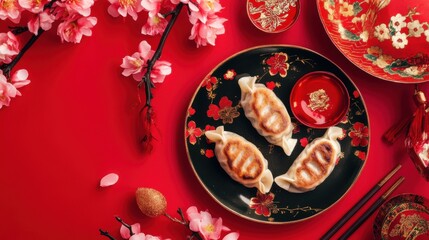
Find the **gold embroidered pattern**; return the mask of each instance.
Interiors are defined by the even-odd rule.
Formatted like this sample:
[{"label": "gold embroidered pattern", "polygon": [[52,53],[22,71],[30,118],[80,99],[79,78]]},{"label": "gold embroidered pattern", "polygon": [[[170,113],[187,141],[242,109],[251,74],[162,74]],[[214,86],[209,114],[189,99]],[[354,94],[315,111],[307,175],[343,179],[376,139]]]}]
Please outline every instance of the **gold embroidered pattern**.
[{"label": "gold embroidered pattern", "polygon": [[428,226],[428,222],[418,214],[408,215],[406,215],[402,214],[399,223],[395,225],[392,229],[389,234],[390,237],[395,237],[400,236],[409,239],[414,239],[416,236],[427,233],[429,231]]},{"label": "gold embroidered pattern", "polygon": [[295,7],[297,0],[256,0],[256,2],[263,2],[265,4],[258,7],[254,7],[250,2],[249,7],[249,13],[253,15],[256,14],[260,14],[259,18],[255,20],[260,24],[263,29],[270,31],[274,31],[278,27],[284,22],[286,21],[290,7]]},{"label": "gold embroidered pattern", "polygon": [[324,89],[320,89],[318,90],[313,92],[309,94],[309,104],[306,106],[308,107],[313,111],[317,111],[322,112],[326,110],[327,110],[330,105],[329,102],[330,98],[329,97],[326,93]]}]

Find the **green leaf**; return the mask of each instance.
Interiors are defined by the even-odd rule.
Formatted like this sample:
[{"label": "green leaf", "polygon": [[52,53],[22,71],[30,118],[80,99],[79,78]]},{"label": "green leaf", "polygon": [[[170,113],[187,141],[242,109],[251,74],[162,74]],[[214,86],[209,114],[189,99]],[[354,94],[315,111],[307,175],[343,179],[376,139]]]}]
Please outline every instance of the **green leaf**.
[{"label": "green leaf", "polygon": [[354,16],[357,16],[362,10],[362,6],[361,8],[359,1],[358,3],[357,1],[353,3],[353,8]]},{"label": "green leaf", "polygon": [[375,55],[369,54],[364,54],[364,57],[369,60],[373,61],[373,62],[377,60],[377,57]]},{"label": "green leaf", "polygon": [[359,41],[361,38],[357,35],[350,31],[346,29],[341,26],[339,28],[340,33],[342,38],[345,39],[353,41]]}]

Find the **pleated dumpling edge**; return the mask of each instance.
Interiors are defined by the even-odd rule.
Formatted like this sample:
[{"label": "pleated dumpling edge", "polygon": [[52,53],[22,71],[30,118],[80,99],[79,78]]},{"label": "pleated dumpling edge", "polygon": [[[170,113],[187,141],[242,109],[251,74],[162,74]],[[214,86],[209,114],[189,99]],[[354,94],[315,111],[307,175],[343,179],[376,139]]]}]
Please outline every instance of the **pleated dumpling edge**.
[{"label": "pleated dumpling edge", "polygon": [[286,155],[290,156],[297,143],[297,139],[292,138],[293,127],[290,116],[284,104],[283,103],[272,90],[268,89],[264,84],[256,83],[257,77],[255,76],[243,76],[238,81],[241,91],[241,98],[240,102],[246,116],[258,133],[262,136],[270,143],[274,145],[279,146],[283,149]]},{"label": "pleated dumpling edge", "polygon": [[256,146],[238,134],[224,130],[224,126],[219,126],[214,130],[206,131],[205,135],[208,139],[216,144],[214,151],[217,159],[221,166],[230,177],[234,180],[249,188],[256,187],[261,193],[265,193],[269,192],[274,182],[272,173],[268,168],[268,162]]}]

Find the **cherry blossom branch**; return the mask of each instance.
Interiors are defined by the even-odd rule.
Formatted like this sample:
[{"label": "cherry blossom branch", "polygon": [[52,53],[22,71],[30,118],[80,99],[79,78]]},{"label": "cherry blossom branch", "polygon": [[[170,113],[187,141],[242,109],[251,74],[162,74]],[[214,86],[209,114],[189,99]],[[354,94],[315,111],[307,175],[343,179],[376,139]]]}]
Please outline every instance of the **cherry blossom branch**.
[{"label": "cherry blossom branch", "polygon": [[9,27],[9,28],[13,34],[18,35],[22,33],[26,32],[30,29],[26,26],[17,26],[15,27]]},{"label": "cherry blossom branch", "polygon": [[117,240],[115,238],[111,236],[108,232],[101,229],[99,229],[100,235],[108,237],[110,240]]},{"label": "cherry blossom branch", "polygon": [[[3,74],[8,78],[10,77],[10,73],[12,69],[20,60],[23,56],[31,47],[38,39],[44,31],[43,29],[39,29],[37,35],[32,35],[32,36],[23,47],[21,50],[11,62],[7,64],[1,65],[0,69],[3,70]],[[27,26],[23,27],[10,27],[11,31],[15,34],[20,34],[25,32],[29,30],[30,29]],[[43,9],[51,9],[53,5],[57,0],[53,0],[48,3],[44,5]]]},{"label": "cherry blossom branch", "polygon": [[12,69],[19,61],[23,56],[38,39],[44,31],[45,30],[39,29],[38,34],[36,35],[32,35],[32,36],[23,47],[16,57],[9,63],[1,66],[0,69],[3,70],[3,74],[8,78],[10,77],[10,73]]},{"label": "cherry blossom branch", "polygon": [[[176,219],[178,218],[173,217],[167,213],[164,213],[164,217],[165,216],[170,219],[170,220],[174,222],[179,223],[188,227],[189,229],[189,223],[186,219],[182,210],[180,209],[182,208],[178,208],[177,212],[179,215],[181,219]],[[203,240],[199,233],[197,232],[192,231],[192,233],[190,237],[189,236],[189,240],[195,239],[199,240]]]},{"label": "cherry blossom branch", "polygon": [[181,218],[182,219],[178,219],[173,217],[167,213],[164,213],[164,215],[172,221],[178,223],[185,225],[188,225],[188,222],[186,220],[182,210],[179,208],[177,211],[179,214]]},{"label": "cherry blossom branch", "polygon": [[115,217],[117,221],[118,221],[129,230],[130,234],[130,235],[134,235],[133,230],[132,232],[132,227],[128,224],[123,221],[120,217],[117,216]]},{"label": "cherry blossom branch", "polygon": [[199,240],[203,240],[201,236],[200,236],[198,232],[192,232],[192,234],[189,238],[189,240],[191,240],[195,238],[195,239]]},{"label": "cherry blossom branch", "polygon": [[180,12],[183,7],[183,3],[179,3],[171,13],[172,16],[162,35],[158,46],[153,56],[149,61],[148,59],[146,70],[147,70],[141,81],[140,81],[138,85],[139,89],[145,82],[146,104],[145,102],[146,106],[151,106],[150,102],[152,97],[151,90],[154,86],[150,79],[151,72],[153,68],[155,63],[160,57],[167,38],[174,24],[175,23]]}]

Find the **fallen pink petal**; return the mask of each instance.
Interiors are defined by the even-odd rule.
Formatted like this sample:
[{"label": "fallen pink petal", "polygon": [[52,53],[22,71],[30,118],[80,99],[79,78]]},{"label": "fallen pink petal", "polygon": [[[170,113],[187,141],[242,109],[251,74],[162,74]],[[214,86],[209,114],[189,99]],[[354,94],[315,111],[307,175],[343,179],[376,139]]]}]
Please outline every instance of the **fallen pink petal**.
[{"label": "fallen pink petal", "polygon": [[119,176],[118,175],[114,173],[112,173],[105,175],[100,181],[100,187],[106,187],[111,186],[117,183]]}]

